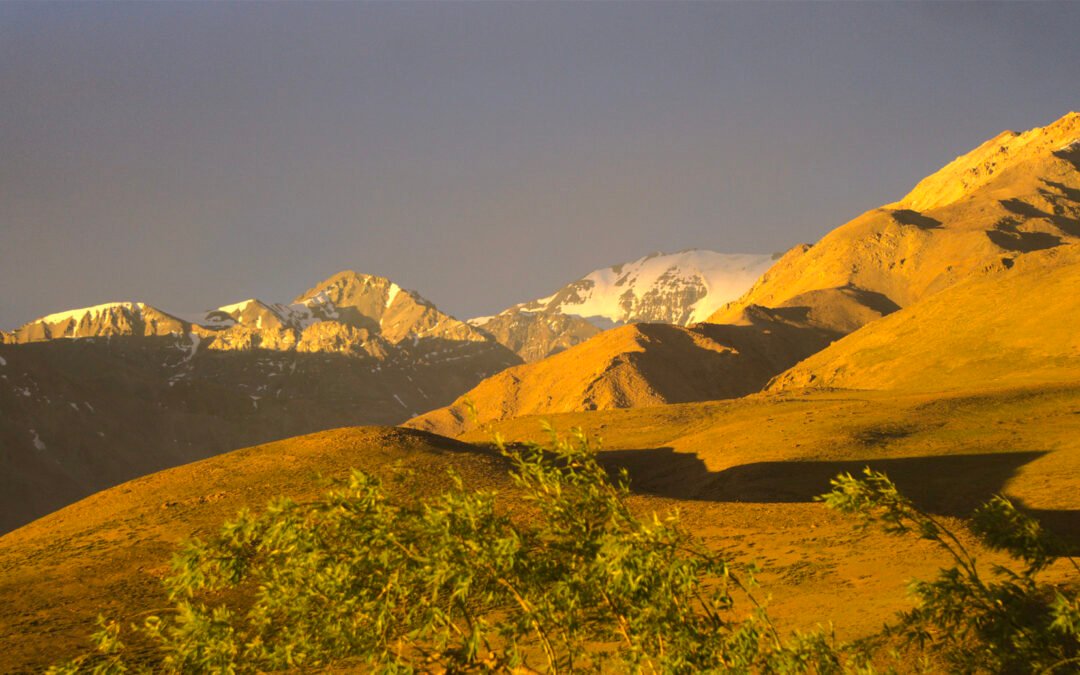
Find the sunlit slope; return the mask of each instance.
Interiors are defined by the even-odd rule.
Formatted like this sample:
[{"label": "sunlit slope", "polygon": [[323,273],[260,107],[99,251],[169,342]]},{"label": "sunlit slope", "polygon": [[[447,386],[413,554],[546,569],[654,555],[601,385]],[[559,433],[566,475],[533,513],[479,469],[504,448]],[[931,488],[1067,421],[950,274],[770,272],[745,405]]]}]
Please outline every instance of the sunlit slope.
[{"label": "sunlit slope", "polygon": [[605,450],[618,452],[625,463],[638,465],[632,476],[639,489],[658,495],[711,502],[765,504],[807,502],[839,471],[857,472],[869,463],[896,476],[901,486],[941,513],[963,514],[993,492],[1004,492],[1080,541],[1080,380],[1069,383],[991,387],[946,393],[849,392],[806,392],[796,396],[765,394],[735,400],[630,409],[529,416],[495,422],[462,435],[461,440],[483,442],[496,432],[506,438],[542,440],[541,420],[563,430],[576,427],[602,439]]},{"label": "sunlit slope", "polygon": [[[460,434],[473,424],[525,415],[644,406],[735,397],[760,391],[767,380],[840,337],[976,276],[985,284],[978,307],[989,316],[1014,293],[1038,294],[1039,279],[1032,278],[1024,289],[1006,285],[1002,291],[990,287],[1043,264],[1049,250],[1072,248],[1080,243],[1080,114],[1071,114],[1046,127],[1020,134],[1004,133],[928,177],[900,202],[871,211],[830,233],[816,245],[797,247],[783,256],[742,299],[724,307],[710,318],[711,328],[703,323],[688,330],[630,327],[607,333],[545,360],[505,371],[488,379],[454,403],[410,421],[408,425],[452,435]],[[895,366],[913,377],[933,378],[934,365],[968,373],[971,384],[1014,367],[1000,358],[994,371],[991,357],[971,354],[998,344],[984,333],[996,324],[984,324],[979,310],[952,307],[967,300],[950,295],[934,316],[924,316],[921,337],[931,341],[925,348],[908,350],[909,357],[927,361]],[[1003,325],[999,340],[1044,371],[1056,370],[1043,357],[1057,356],[1056,347],[1031,351],[1021,326],[1031,329],[1051,320],[1052,309],[1044,307],[1042,314]],[[930,338],[961,321],[971,340]],[[982,358],[988,366],[980,375],[962,364]],[[471,420],[466,400],[477,406],[478,420]],[[1067,376],[1059,370],[1044,379],[1057,381]],[[889,341],[884,329],[878,329],[879,340]],[[1068,317],[1068,297],[1060,308]]]},{"label": "sunlit slope", "polygon": [[[98,610],[125,620],[137,620],[135,613],[168,605],[158,582],[167,571],[170,554],[185,536],[210,534],[242,507],[261,508],[274,496],[285,495],[302,500],[325,492],[329,483],[319,478],[346,478],[350,468],[361,468],[390,479],[394,466],[415,470],[416,479],[408,485],[412,494],[449,487],[446,470],[451,467],[471,485],[493,487],[506,476],[502,461],[470,446],[419,431],[380,427],[360,427],[328,431],[237,451],[140,478],[99,493],[0,537],[0,672],[37,671],[57,659],[83,648]],[[389,481],[392,491],[403,489]]]},{"label": "sunlit slope", "polygon": [[775,307],[809,291],[851,287],[879,294],[903,308],[976,272],[1033,252],[1080,240],[1080,114],[1072,113],[1051,124],[1020,134],[1006,132],[990,140],[920,182],[911,193],[899,201],[868,212],[829,233],[814,246],[803,245],[790,250],[741,299],[720,309],[709,320],[718,323],[731,322],[750,304]]},{"label": "sunlit slope", "polygon": [[[671,403],[732,398],[760,390],[773,375],[825,346],[839,335],[766,312],[747,312],[740,325],[718,326],[704,323],[690,328],[661,324],[633,324],[606,331],[581,344],[536,363],[514,367],[485,380],[449,406],[410,420],[407,426],[452,435],[488,421],[532,414],[649,406]],[[473,405],[478,416],[474,417],[468,409]]]},{"label": "sunlit slope", "polygon": [[[728,401],[525,417],[493,423],[464,435],[463,440],[480,441],[494,432],[508,438],[543,438],[537,426],[542,419],[560,429],[579,427],[602,438],[612,457],[627,467],[638,490],[674,501],[698,534],[714,537],[715,546],[757,559],[766,569],[762,584],[773,594],[773,611],[785,625],[807,626],[832,619],[840,636],[866,634],[902,605],[907,580],[933,578],[939,561],[931,549],[854,533],[850,521],[830,517],[813,500],[838,472],[859,473],[866,465],[885,472],[924,508],[948,516],[963,517],[994,494],[1005,494],[1074,546],[1080,546],[1080,384],[1064,384],[975,389],[949,393],[811,392],[799,396],[763,395]],[[1075,570],[1060,567],[1055,573],[1075,580]]]},{"label": "sunlit slope", "polygon": [[803,361],[777,378],[770,388],[777,390],[813,387],[934,390],[995,386],[1010,383],[1080,381],[1080,245],[1058,247],[1017,259],[1011,268],[993,268],[865,327]]},{"label": "sunlit slope", "polygon": [[[811,498],[827,488],[828,478],[840,471],[858,471],[865,463],[886,470],[925,506],[948,520],[994,492],[1005,491],[1064,533],[1079,531],[1080,498],[1073,477],[1080,475],[1080,387],[1060,386],[990,390],[951,396],[912,394],[898,397],[878,392],[819,393],[804,397],[760,396],[737,400],[555,415],[549,418],[562,430],[577,425],[604,438],[606,463],[629,467],[636,492],[634,508],[664,512],[677,506],[687,524],[721,554],[745,563],[756,559],[766,570],[761,579],[782,630],[832,620],[840,638],[868,634],[909,601],[904,589],[911,574],[928,579],[943,561],[928,544],[858,532],[851,521],[828,512]],[[387,473],[398,460],[417,471],[421,492],[445,485],[444,469],[452,466],[470,486],[505,488],[502,463],[471,446],[411,430],[362,428],[332,431],[223,455],[117,486],[0,538],[0,671],[36,670],[81,648],[98,612],[137,622],[140,613],[166,606],[157,584],[175,542],[190,534],[205,534],[240,506],[261,507],[271,495],[282,493],[303,499],[323,489],[314,475],[342,476],[351,465]],[[497,422],[490,426],[510,438],[541,437],[537,417]],[[476,430],[468,437],[487,442],[489,433]]]}]

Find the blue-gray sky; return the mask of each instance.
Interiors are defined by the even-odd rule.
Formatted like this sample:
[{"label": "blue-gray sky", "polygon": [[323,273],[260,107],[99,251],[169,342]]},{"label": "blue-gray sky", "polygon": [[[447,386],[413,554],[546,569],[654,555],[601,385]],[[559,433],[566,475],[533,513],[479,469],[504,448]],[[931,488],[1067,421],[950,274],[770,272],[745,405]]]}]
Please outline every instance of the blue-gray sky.
[{"label": "blue-gray sky", "polygon": [[817,238],[865,210],[899,198],[921,177],[1003,129],[1039,127],[1080,106],[1080,3],[510,3],[22,3],[2,2],[0,17],[0,327],[8,329],[47,312],[115,300],[139,299],[175,311],[206,308],[252,296],[282,302],[338,270],[349,268],[390,277],[460,317],[484,314],[549,292],[582,273],[658,250],[698,247],[734,252],[771,252]]}]

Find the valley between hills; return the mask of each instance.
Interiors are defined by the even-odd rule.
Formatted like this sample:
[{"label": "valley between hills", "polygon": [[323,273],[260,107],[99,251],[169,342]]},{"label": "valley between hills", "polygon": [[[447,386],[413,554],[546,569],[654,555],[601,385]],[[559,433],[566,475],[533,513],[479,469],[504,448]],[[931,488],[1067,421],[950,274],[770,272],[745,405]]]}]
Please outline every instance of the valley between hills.
[{"label": "valley between hills", "polygon": [[[544,419],[563,432],[577,427],[601,443],[600,461],[631,476],[632,507],[641,513],[679,511],[693,533],[740,565],[759,564],[771,614],[784,632],[831,624],[841,640],[866,636],[913,602],[904,592],[910,578],[930,578],[945,561],[938,548],[861,529],[816,501],[835,475],[869,466],[885,472],[923,508],[963,532],[969,512],[994,494],[1005,494],[1075,549],[1080,542],[1080,298],[1080,113],[1071,113],[1045,127],[996,136],[920,182],[911,192],[780,256],[736,256],[697,251],[652,256],[589,274],[547,297],[461,322],[386,279],[350,272],[334,275],[285,305],[251,299],[190,317],[131,301],[49,315],[1,336],[0,385],[4,534],[0,539],[0,671],[31,672],[81,652],[98,612],[129,620],[167,603],[161,585],[171,551],[186,537],[207,536],[240,508],[258,509],[277,494],[308,500],[356,467],[386,476],[401,465],[417,471],[412,484],[393,488],[417,496],[443,489],[450,468],[469,486],[501,490],[515,504],[504,461],[490,450],[494,433],[512,441],[542,440]],[[1048,571],[1053,580],[1076,583],[1062,562]],[[986,563],[998,559],[967,538]]]}]

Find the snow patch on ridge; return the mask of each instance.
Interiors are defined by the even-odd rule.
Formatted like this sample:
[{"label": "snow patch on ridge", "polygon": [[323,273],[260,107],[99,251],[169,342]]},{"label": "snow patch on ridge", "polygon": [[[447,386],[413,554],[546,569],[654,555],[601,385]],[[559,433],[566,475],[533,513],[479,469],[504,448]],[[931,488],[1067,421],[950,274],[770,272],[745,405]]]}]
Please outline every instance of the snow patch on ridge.
[{"label": "snow patch on ridge", "polygon": [[190,362],[195,356],[202,339],[199,335],[193,333],[189,334],[190,344],[189,348],[183,348],[188,352],[181,362],[183,364]]},{"label": "snow patch on ridge", "polygon": [[389,308],[395,299],[402,289],[395,283],[391,282],[385,303],[385,308]]},{"label": "snow patch on ridge", "polygon": [[71,319],[81,320],[88,315],[94,318],[103,313],[119,309],[125,309],[137,313],[146,307],[143,303],[135,302],[110,302],[94,306],[68,310],[47,315],[38,319],[34,323],[40,322],[50,324],[59,323]]},{"label": "snow patch on ridge", "polygon": [[250,305],[259,301],[253,299],[248,299],[243,301],[219,307],[216,311],[223,312],[227,314],[232,314],[244,311]]}]

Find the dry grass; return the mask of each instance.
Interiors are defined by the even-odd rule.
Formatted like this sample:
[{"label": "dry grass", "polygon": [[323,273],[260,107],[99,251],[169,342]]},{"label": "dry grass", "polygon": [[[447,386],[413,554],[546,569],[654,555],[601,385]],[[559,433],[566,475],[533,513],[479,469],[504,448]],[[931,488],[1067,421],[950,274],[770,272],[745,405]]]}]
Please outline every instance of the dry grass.
[{"label": "dry grass", "polygon": [[[786,629],[833,622],[841,638],[867,634],[908,603],[904,589],[910,576],[929,577],[944,560],[927,544],[855,531],[853,524],[810,500],[827,489],[828,476],[868,464],[887,470],[926,507],[953,518],[992,493],[1002,491],[1034,509],[1065,535],[1077,539],[1080,505],[1073,476],[1080,475],[1080,385],[972,391],[960,395],[828,392],[799,396],[758,396],[732,401],[549,416],[560,429],[579,426],[604,439],[604,461],[629,468],[636,487],[635,507],[648,510],[680,509],[687,524],[714,547],[744,562],[758,561],[767,571],[761,576],[775,615]],[[158,583],[174,545],[185,536],[207,533],[242,506],[259,507],[277,493],[303,498],[324,489],[316,475],[341,476],[354,466],[385,473],[396,461],[419,472],[421,492],[445,486],[445,470],[452,467],[473,486],[504,487],[505,466],[483,449],[417,431],[359,427],[327,432],[243,450],[149,476],[100,493],[0,539],[0,671],[33,670],[79,650],[98,611],[125,619],[165,605]],[[537,417],[498,422],[497,429],[509,439],[540,438]],[[490,430],[475,430],[466,439],[484,443]]]}]

